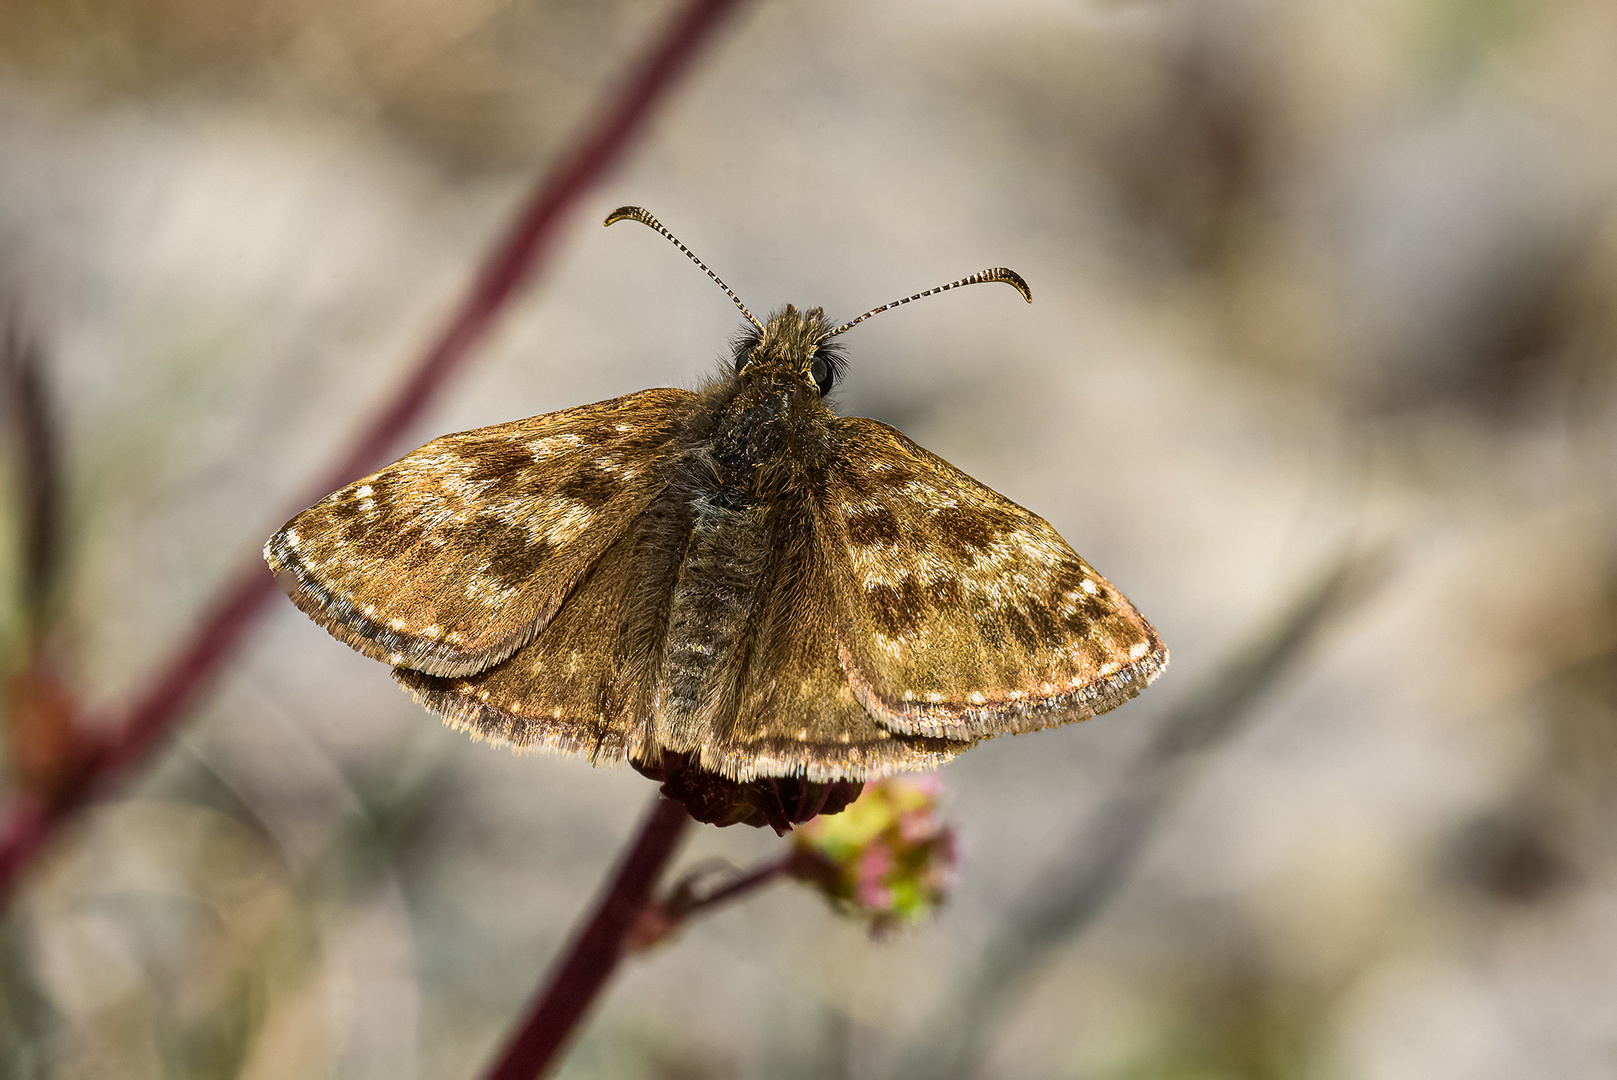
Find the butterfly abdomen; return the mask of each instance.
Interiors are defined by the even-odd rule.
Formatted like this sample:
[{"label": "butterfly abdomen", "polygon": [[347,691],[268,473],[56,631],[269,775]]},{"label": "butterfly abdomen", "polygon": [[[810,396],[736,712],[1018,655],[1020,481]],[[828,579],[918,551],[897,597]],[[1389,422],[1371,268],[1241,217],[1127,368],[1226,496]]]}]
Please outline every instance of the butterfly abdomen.
[{"label": "butterfly abdomen", "polygon": [[727,725],[734,713],[740,679],[746,663],[750,623],[759,599],[767,588],[771,549],[767,508],[761,504],[729,509],[706,493],[694,497],[691,537],[671,595],[664,650],[663,691],[657,703],[653,720],[658,746],[683,753],[695,749],[713,727]]}]

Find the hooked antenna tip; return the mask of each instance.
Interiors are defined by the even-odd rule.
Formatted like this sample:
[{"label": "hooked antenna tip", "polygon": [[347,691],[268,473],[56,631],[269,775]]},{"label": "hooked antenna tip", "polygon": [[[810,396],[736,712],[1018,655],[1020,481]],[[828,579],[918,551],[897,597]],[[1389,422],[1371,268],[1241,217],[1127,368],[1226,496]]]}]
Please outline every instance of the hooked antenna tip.
[{"label": "hooked antenna tip", "polygon": [[623,206],[614,211],[606,218],[604,225],[609,226],[621,220],[631,219],[646,225],[665,237],[702,270],[725,292],[747,320],[762,333],[764,328],[737,296],[703,261],[692,252],[644,208],[636,206]]},{"label": "hooked antenna tip", "polygon": [[1000,281],[1010,285],[1018,291],[1026,302],[1031,303],[1033,298],[1030,287],[1020,274],[1008,268],[1000,267],[986,272],[984,280],[993,281]]},{"label": "hooked antenna tip", "polygon": [[656,221],[645,209],[637,206],[621,206],[608,215],[603,224],[609,226],[623,220],[630,219],[636,220],[646,224],[651,224]]},{"label": "hooked antenna tip", "polygon": [[947,284],[878,307],[824,334],[819,340],[826,340],[835,337],[877,314],[922,298],[964,286],[988,282],[1002,282],[1015,288],[1027,303],[1032,303],[1032,297],[1030,288],[1020,274],[1006,267],[994,267]]}]

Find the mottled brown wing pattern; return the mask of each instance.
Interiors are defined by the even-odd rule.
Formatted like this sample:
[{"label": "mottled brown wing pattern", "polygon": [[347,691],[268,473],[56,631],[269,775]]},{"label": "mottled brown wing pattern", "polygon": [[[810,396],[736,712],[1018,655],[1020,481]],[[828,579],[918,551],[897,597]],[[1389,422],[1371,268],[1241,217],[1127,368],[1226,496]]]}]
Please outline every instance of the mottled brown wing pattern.
[{"label": "mottled brown wing pattern", "polygon": [[450,725],[517,748],[585,754],[598,764],[623,761],[634,730],[634,714],[644,706],[636,690],[647,676],[617,647],[623,629],[633,621],[637,582],[635,530],[624,530],[566,599],[541,632],[506,659],[482,671],[461,677],[438,677],[400,667],[393,674],[425,706],[443,716]]},{"label": "mottled brown wing pattern", "polygon": [[684,703],[667,646],[689,633],[668,619],[669,598],[694,541],[688,510],[663,500],[620,536],[571,593],[543,631],[507,659],[479,673],[448,679],[399,668],[394,677],[452,725],[519,748],[583,753],[599,765],[631,759],[655,767],[667,751],[691,756],[705,769],[740,782],[771,776],[800,776],[813,781],[864,779],[901,770],[934,767],[967,747],[970,743],[898,734],[878,725],[854,695],[839,663],[834,629],[837,600],[830,590],[829,566],[804,505],[800,514],[778,505],[768,521],[758,521],[758,545],[771,553],[768,573],[757,585],[733,654],[723,647],[696,700]]},{"label": "mottled brown wing pattern", "polygon": [[1169,654],[1154,630],[1125,598],[1071,549],[1044,520],[987,488],[882,423],[857,417],[834,420],[840,444],[820,495],[818,520],[833,558],[834,584],[844,611],[838,627],[839,657],[854,695],[877,721],[895,733],[965,739],[1032,730],[1087,718],[1115,707],[1142,690],[1165,667]]},{"label": "mottled brown wing pattern", "polygon": [[968,748],[971,742],[914,736],[882,727],[855,695],[838,657],[839,599],[833,586],[833,565],[806,499],[798,512],[778,513],[769,534],[775,555],[772,578],[756,609],[749,650],[737,688],[736,705],[701,743],[701,766],[742,782],[756,777],[801,775],[812,781],[863,780],[900,771],[933,768]]},{"label": "mottled brown wing pattern", "polygon": [[692,411],[697,395],[679,389],[653,389],[598,403],[436,439],[377,473],[337,491],[289,521],[266,545],[265,557],[296,605],[340,640],[378,660],[440,676],[470,675],[510,655],[543,627],[582,576],[661,489],[663,481],[655,465]]}]

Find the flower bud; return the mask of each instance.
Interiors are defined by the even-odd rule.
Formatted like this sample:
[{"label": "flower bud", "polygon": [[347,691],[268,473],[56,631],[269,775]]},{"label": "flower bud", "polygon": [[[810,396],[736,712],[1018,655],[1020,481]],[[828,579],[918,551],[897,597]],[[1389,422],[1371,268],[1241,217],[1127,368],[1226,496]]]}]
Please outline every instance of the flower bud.
[{"label": "flower bud", "polygon": [[819,887],[835,905],[850,915],[870,921],[873,930],[880,931],[902,923],[917,923],[928,917],[946,900],[956,861],[954,830],[938,820],[936,812],[940,785],[935,775],[891,777],[869,784],[859,798],[836,818],[818,818],[797,829],[793,838],[799,857],[794,875]]}]

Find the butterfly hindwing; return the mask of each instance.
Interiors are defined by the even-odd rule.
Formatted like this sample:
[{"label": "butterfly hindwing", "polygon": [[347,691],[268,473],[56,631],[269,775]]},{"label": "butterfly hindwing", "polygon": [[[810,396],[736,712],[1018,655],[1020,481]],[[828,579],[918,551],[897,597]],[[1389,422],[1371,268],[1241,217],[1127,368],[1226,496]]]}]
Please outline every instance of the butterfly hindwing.
[{"label": "butterfly hindwing", "polygon": [[774,560],[772,572],[755,610],[749,648],[735,693],[735,706],[701,741],[701,766],[734,779],[749,780],[758,776],[802,776],[812,781],[863,780],[901,771],[934,768],[969,747],[970,742],[915,736],[890,730],[877,722],[857,698],[839,662],[836,632],[839,599],[833,584],[833,562],[825,547],[828,536],[816,522],[812,500],[804,495],[800,512],[777,513],[769,531]]},{"label": "butterfly hindwing", "polygon": [[657,466],[698,400],[689,390],[651,389],[611,400],[439,438],[374,474],[337,491],[289,521],[267,544],[264,554],[296,605],[335,636],[367,655],[396,665],[450,678],[476,672],[510,655],[544,626],[587,570],[655,497],[665,483]]},{"label": "butterfly hindwing", "polygon": [[440,677],[395,667],[395,678],[421,702],[456,727],[517,748],[581,753],[600,763],[625,759],[636,713],[644,707],[637,691],[646,673],[618,647],[625,630],[634,622],[637,587],[636,536],[633,528],[624,530],[571,593],[540,633],[504,660],[481,671],[460,677]]},{"label": "butterfly hindwing", "polygon": [[1168,652],[1151,626],[1042,519],[979,483],[884,424],[861,418],[837,418],[838,449],[820,492],[821,517],[842,608],[838,637],[841,664],[856,697],[883,726],[897,733],[966,739],[1054,726],[1106,711],[1133,696],[1165,667]]}]

